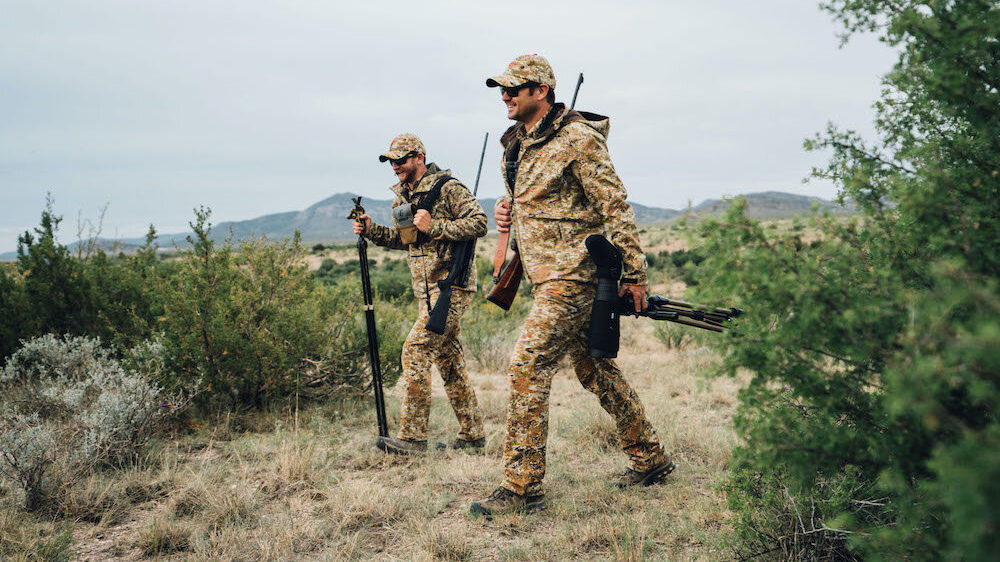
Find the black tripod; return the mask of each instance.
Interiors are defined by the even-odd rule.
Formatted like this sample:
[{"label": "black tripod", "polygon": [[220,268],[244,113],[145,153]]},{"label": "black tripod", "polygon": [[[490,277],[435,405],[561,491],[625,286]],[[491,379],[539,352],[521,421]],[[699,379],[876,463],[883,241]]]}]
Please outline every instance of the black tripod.
[{"label": "black tripod", "polygon": [[[357,245],[360,263],[367,330],[369,354],[372,373],[372,385],[375,398],[378,432],[380,437],[388,437],[388,428],[380,363],[378,338],[374,312],[373,293],[369,271],[367,253],[367,243],[363,234],[359,236]],[[347,218],[353,220],[358,219],[365,213],[365,209],[361,206],[361,197],[352,198],[355,205]]]}]

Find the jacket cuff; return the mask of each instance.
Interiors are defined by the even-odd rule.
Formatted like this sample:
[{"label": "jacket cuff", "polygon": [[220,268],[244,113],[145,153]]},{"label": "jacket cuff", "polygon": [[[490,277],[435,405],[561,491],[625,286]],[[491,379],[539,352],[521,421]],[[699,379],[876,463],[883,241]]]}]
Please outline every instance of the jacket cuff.
[{"label": "jacket cuff", "polygon": [[380,233],[380,230],[384,230],[385,227],[376,223],[372,221],[370,228],[365,232],[364,237],[374,242],[380,239],[385,238],[384,231]]},{"label": "jacket cuff", "polygon": [[439,220],[432,219],[430,228],[427,234],[429,238],[434,239],[439,239],[443,234],[443,221]]}]

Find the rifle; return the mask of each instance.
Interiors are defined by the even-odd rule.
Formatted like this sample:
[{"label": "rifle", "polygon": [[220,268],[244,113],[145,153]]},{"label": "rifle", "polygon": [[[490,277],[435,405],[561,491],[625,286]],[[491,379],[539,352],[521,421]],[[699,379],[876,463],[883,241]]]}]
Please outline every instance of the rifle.
[{"label": "rifle", "polygon": [[592,310],[588,338],[590,356],[597,358],[615,358],[619,349],[620,317],[624,315],[644,316],[657,320],[665,320],[716,332],[722,332],[725,328],[724,323],[741,315],[744,311],[738,308],[706,307],[658,296],[647,297],[647,309],[636,313],[631,292],[618,297],[618,285],[622,272],[622,257],[620,251],[602,235],[594,234],[587,237],[585,244],[597,268],[598,285]]},{"label": "rifle", "polygon": [[[461,287],[466,286],[471,263],[475,256],[476,238],[456,242],[452,263],[447,277],[437,282],[441,292],[432,310],[429,311],[429,317],[424,328],[439,335],[445,332],[448,313],[454,285]],[[485,136],[473,191],[473,197],[476,198],[488,137],[488,131]]]},{"label": "rifle", "polygon": [[[372,373],[372,384],[375,400],[378,431],[380,437],[388,437],[388,427],[382,381],[377,330],[374,313],[373,294],[369,272],[367,254],[367,242],[361,233],[357,245],[359,255],[368,339],[368,348]],[[365,213],[365,209],[361,206],[361,196],[352,199],[355,205],[346,218],[352,220],[357,220]]]},{"label": "rifle", "polygon": [[[497,276],[499,268],[496,264],[496,259],[501,247],[499,246],[494,258],[495,269],[494,274],[494,284],[487,296],[487,300],[500,307],[505,311],[509,310],[516,295],[523,275],[523,266],[518,252],[516,250],[509,265]],[[509,232],[501,234],[501,243],[505,253]],[[501,265],[505,256],[500,255]]]},{"label": "rifle", "polygon": [[577,95],[582,84],[584,80],[583,73],[581,72],[578,77],[578,80],[576,84],[574,94],[572,99],[570,108],[573,109],[575,106]]},{"label": "rifle", "polygon": [[[508,247],[510,231],[499,233],[498,245],[493,258],[494,269],[493,276],[494,285],[487,296],[487,300],[499,306],[504,310],[509,310],[516,295],[523,276],[523,265],[516,247],[516,243],[511,244],[515,252],[507,267],[503,268]],[[582,71],[578,77],[571,104],[570,109],[574,109],[580,88],[584,80]]]}]

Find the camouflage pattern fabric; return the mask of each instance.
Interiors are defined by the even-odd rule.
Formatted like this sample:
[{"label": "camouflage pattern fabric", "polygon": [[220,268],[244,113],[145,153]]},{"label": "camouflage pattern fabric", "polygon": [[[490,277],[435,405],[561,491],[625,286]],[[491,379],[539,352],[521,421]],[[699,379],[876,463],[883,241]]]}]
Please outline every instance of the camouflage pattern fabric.
[{"label": "camouflage pattern fabric", "polygon": [[[484,431],[475,393],[466,374],[463,350],[459,339],[460,329],[459,319],[472,302],[474,294],[469,292],[453,291],[444,334],[438,335],[424,328],[428,320],[428,312],[424,301],[419,302],[420,312],[403,345],[402,358],[402,381],[405,394],[401,408],[400,428],[397,437],[404,440],[423,441],[427,439],[430,408],[431,378],[431,365],[436,364],[443,379],[445,390],[460,425],[459,439],[474,440],[484,437]],[[435,287],[431,294],[431,303],[436,302],[438,291]]]},{"label": "camouflage pattern fabric", "polygon": [[388,160],[396,160],[412,152],[426,155],[426,150],[421,140],[415,134],[405,133],[397,136],[392,140],[388,151],[379,156],[379,161],[384,162]]},{"label": "camouflage pattern fabric", "polygon": [[560,102],[529,131],[520,123],[508,129],[501,140],[505,148],[505,160],[518,160],[514,186],[507,182],[508,197],[512,202],[512,236],[517,242],[526,274],[532,283],[539,284],[554,279],[594,282],[596,270],[583,243],[589,234],[604,233],[622,251],[624,262],[624,278],[632,284],[646,284],[646,260],[639,243],[634,211],[626,201],[626,191],[613,166],[606,145],[610,119],[596,114],[568,110]]},{"label": "camouflage pattern fabric", "polygon": [[[486,232],[486,215],[468,189],[458,180],[449,180],[442,187],[440,196],[430,211],[433,220],[425,242],[409,246],[402,243],[396,225],[390,227],[373,223],[366,236],[375,244],[395,249],[408,250],[407,262],[411,273],[411,282],[419,307],[419,314],[404,343],[402,355],[402,377],[404,394],[398,439],[422,441],[427,439],[431,384],[431,364],[437,365],[461,428],[459,437],[472,440],[485,436],[475,394],[466,375],[463,352],[459,339],[459,319],[469,305],[476,291],[476,267],[473,261],[465,288],[454,286],[444,334],[439,335],[425,329],[428,313],[425,296],[429,287],[430,304],[436,303],[439,293],[437,281],[447,276],[454,254],[454,242],[483,236]],[[399,183],[391,188],[395,192],[394,207],[407,203],[420,204],[438,179],[451,174],[431,162],[426,173],[412,185]]]},{"label": "camouflage pattern fabric", "polygon": [[[416,300],[425,301],[425,270],[428,285],[436,288],[436,282],[446,277],[454,256],[454,242],[481,237],[487,233],[487,215],[468,189],[459,180],[450,180],[443,185],[440,196],[430,212],[432,220],[426,241],[418,245],[408,246],[402,243],[397,226],[386,226],[373,223],[365,236],[377,245],[394,249],[408,250],[407,262],[411,273],[411,283]],[[408,203],[420,204],[438,179],[451,174],[449,170],[441,170],[436,164],[430,163],[426,173],[411,186],[400,183],[392,187],[395,194],[393,207]],[[454,287],[455,291],[475,292],[477,288],[476,264],[473,259],[465,287]]]},{"label": "camouflage pattern fabric", "polygon": [[586,335],[590,311],[596,289],[592,284],[561,280],[550,280],[534,287],[534,302],[517,342],[508,371],[511,387],[511,396],[507,416],[507,434],[503,451],[504,487],[520,495],[542,495],[548,425],[548,403],[552,379],[561,358],[568,353],[577,377],[582,385],[597,396],[603,409],[615,418],[620,446],[629,457],[633,470],[644,471],[669,459],[664,452],[654,429],[647,419],[642,403],[611,359],[594,359],[589,356]]},{"label": "camouflage pattern fabric", "polygon": [[604,233],[623,253],[625,281],[636,284],[646,284],[646,262],[639,241],[634,212],[626,200],[626,192],[613,167],[606,145],[609,118],[590,113],[567,110],[563,104],[557,104],[529,130],[521,122],[510,128],[500,140],[505,150],[503,169],[513,221],[512,229],[528,279],[534,283],[534,304],[524,324],[508,369],[511,385],[503,459],[505,476],[503,487],[515,493],[532,496],[542,494],[548,426],[548,403],[552,377],[562,356],[568,354],[581,384],[597,396],[603,408],[615,418],[619,442],[634,470],[642,472],[669,460],[638,398],[612,360],[589,357],[586,333],[596,287],[596,270],[583,243],[589,234]]},{"label": "camouflage pattern fabric", "polygon": [[508,87],[519,86],[528,82],[547,85],[553,89],[557,86],[553,69],[545,58],[537,54],[521,55],[509,63],[504,73],[486,80],[486,86],[491,87],[503,86]]}]

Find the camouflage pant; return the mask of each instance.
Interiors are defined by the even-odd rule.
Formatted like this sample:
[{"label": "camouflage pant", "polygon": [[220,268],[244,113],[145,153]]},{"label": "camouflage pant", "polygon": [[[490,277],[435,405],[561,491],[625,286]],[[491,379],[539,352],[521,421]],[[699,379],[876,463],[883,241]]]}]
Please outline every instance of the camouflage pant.
[{"label": "camouflage pant", "polygon": [[[445,334],[438,335],[423,328],[428,320],[428,312],[424,301],[420,300],[418,316],[404,343],[402,353],[402,379],[405,392],[401,409],[400,429],[397,435],[399,439],[422,441],[427,439],[430,408],[431,380],[431,365],[436,364],[444,382],[445,390],[460,425],[459,438],[474,440],[484,436],[483,424],[475,394],[466,375],[463,350],[459,339],[460,329],[459,320],[472,301],[474,293],[454,289],[446,324]],[[435,303],[438,295],[437,290],[431,293],[431,305]]]},{"label": "camouflage pant", "polygon": [[582,385],[597,396],[602,406],[616,421],[619,444],[630,459],[633,469],[643,471],[667,458],[637,396],[612,359],[596,359],[589,356],[586,333],[595,290],[594,286],[573,281],[549,280],[534,287],[534,303],[520,334],[508,369],[511,385],[511,392],[507,418],[507,434],[503,455],[505,474],[504,486],[515,493],[533,495],[542,493],[548,425],[548,403],[552,378],[563,355],[568,353],[577,376]]}]

